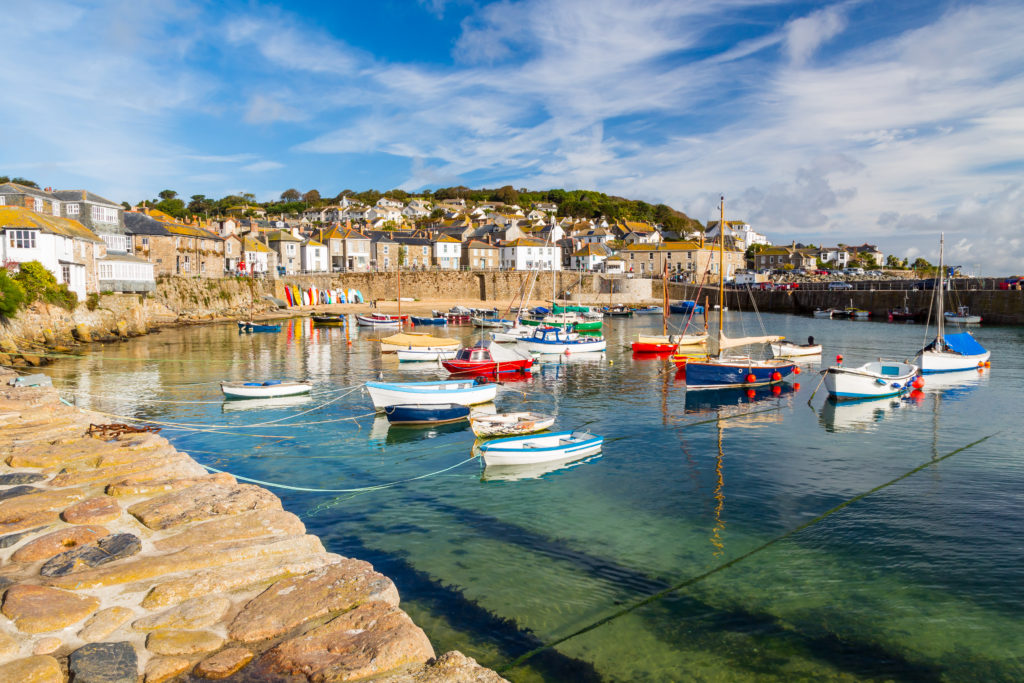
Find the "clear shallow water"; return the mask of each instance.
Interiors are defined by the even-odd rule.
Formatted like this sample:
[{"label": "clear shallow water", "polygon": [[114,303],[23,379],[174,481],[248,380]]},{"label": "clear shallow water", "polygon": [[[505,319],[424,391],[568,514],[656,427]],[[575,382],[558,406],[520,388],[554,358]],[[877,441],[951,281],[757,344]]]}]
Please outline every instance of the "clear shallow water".
[{"label": "clear shallow water", "polygon": [[[603,456],[546,474],[485,472],[470,456],[474,437],[464,424],[431,429],[387,427],[363,392],[344,393],[368,379],[433,378],[446,374],[434,366],[417,367],[375,354],[374,332],[356,329],[349,348],[341,330],[291,320],[282,333],[239,336],[233,325],[178,328],[52,365],[48,372],[78,404],[118,414],[191,425],[165,428],[163,434],[202,463],[260,480],[307,488],[360,489],[411,479],[394,487],[330,494],[273,489],[332,551],[365,559],[397,582],[405,607],[441,651],[456,648],[498,669],[535,648],[583,631],[503,672],[511,680],[1019,680],[1024,678],[1024,542],[1024,431],[1019,418],[1024,375],[1024,329],[980,328],[974,334],[993,354],[993,369],[959,378],[929,378],[922,400],[833,405],[822,390],[807,404],[820,376],[810,367],[782,392],[686,392],[683,380],[666,360],[633,358],[627,345],[637,331],[660,329],[659,317],[606,320],[607,356],[545,363],[527,380],[507,383],[498,394],[497,408],[556,411],[558,429],[585,427],[608,438]],[[764,315],[765,328],[800,341],[812,333],[825,347],[826,362],[841,352],[849,365],[880,357],[909,357],[926,336],[923,326]],[[257,409],[221,401],[217,380],[280,377],[315,379],[315,396],[293,405]],[[989,440],[922,470],[766,547],[825,511],[989,434]],[[760,329],[753,317],[730,313],[727,321],[750,334]],[[698,581],[670,590],[753,551],[751,555]],[[446,334],[474,339],[470,328],[452,327]]]}]

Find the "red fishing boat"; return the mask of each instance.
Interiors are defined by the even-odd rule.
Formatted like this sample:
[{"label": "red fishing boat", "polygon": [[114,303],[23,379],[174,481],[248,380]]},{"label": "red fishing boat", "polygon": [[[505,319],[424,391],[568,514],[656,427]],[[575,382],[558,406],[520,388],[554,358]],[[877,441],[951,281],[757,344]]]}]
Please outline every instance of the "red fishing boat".
[{"label": "red fishing boat", "polygon": [[478,341],[474,346],[460,349],[453,360],[442,361],[443,367],[453,374],[492,375],[507,373],[524,373],[529,372],[535,362],[532,357],[496,343],[490,340]]}]

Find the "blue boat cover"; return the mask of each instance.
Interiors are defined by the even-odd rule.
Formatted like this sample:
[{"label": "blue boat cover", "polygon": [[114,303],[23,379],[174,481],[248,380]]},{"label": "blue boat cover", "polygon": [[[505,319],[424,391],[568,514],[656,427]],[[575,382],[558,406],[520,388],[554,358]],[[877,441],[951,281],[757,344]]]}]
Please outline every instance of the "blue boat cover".
[{"label": "blue boat cover", "polygon": [[944,336],[944,340],[948,348],[954,352],[963,355],[977,355],[986,353],[986,349],[977,342],[969,332],[963,332]]}]

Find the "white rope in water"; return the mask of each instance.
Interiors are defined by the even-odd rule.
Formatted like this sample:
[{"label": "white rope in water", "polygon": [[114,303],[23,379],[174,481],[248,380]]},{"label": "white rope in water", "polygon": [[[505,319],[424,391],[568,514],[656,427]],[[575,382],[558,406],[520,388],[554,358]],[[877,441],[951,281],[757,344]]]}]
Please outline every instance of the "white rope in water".
[{"label": "white rope in water", "polygon": [[267,487],[303,492],[324,493],[355,493],[379,490],[396,486],[401,484],[424,479],[451,471],[477,458],[478,456],[474,455],[449,467],[433,472],[384,484],[346,489],[325,489],[293,486],[244,477],[206,465],[201,465],[212,472],[232,474],[235,478],[239,480]]}]

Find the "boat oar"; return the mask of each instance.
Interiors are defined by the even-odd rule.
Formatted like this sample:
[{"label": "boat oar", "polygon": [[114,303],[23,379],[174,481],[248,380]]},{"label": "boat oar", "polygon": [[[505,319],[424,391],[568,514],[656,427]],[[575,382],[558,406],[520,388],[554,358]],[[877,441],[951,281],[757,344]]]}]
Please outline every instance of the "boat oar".
[{"label": "boat oar", "polygon": [[820,371],[821,379],[815,389],[812,393],[808,401],[808,405],[810,406],[813,399],[817,391],[820,387],[824,380],[824,378],[827,373],[827,368],[826,370]]}]

